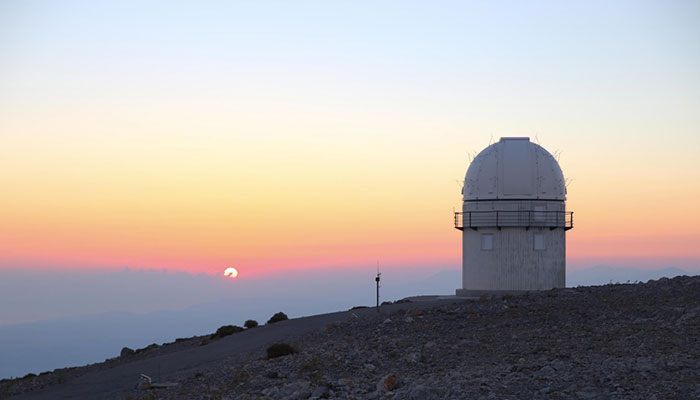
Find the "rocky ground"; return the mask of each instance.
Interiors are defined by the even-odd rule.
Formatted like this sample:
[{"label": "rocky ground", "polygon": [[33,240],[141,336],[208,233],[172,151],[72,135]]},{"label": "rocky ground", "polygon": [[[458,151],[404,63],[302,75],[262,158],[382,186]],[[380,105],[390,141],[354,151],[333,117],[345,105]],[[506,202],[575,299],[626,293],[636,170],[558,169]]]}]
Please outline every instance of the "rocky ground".
[{"label": "rocky ground", "polygon": [[437,308],[371,315],[332,325],[306,335],[291,343],[298,353],[267,360],[264,348],[256,354],[233,358],[209,365],[194,374],[180,377],[176,387],[161,389],[133,389],[120,397],[138,399],[308,399],[331,398],[354,399],[505,399],[535,398],[588,399],[691,399],[700,398],[700,276],[651,281],[647,283],[561,289],[515,297],[495,297],[444,305]]}]

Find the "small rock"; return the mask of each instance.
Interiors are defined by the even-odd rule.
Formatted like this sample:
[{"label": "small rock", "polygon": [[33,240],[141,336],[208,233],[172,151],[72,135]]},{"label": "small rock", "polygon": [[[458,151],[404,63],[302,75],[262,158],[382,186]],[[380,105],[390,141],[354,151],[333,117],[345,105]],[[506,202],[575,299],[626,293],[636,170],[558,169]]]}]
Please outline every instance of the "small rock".
[{"label": "small rock", "polygon": [[328,387],[324,386],[320,386],[315,388],[311,395],[312,397],[317,398],[328,398],[330,394],[330,391]]},{"label": "small rock", "polygon": [[423,385],[415,385],[409,389],[408,398],[412,400],[423,400],[433,398],[435,397],[433,391]]},{"label": "small rock", "polygon": [[353,386],[353,382],[352,380],[343,378],[344,379],[339,379],[337,382],[338,386],[347,387],[351,387]]},{"label": "small rock", "polygon": [[593,399],[597,397],[596,393],[590,388],[586,388],[586,389],[576,392],[576,396],[580,399],[584,399],[585,400],[589,399]]},{"label": "small rock", "polygon": [[385,324],[391,323],[393,321],[389,318],[386,319],[382,322]]},{"label": "small rock", "polygon": [[279,393],[279,388],[275,386],[276,387],[272,387],[264,389],[261,393],[265,396],[272,397],[276,397]]},{"label": "small rock", "polygon": [[567,369],[568,365],[566,362],[558,360],[555,361],[551,363],[553,364],[551,366],[556,370],[560,372],[563,371]]},{"label": "small rock", "polygon": [[152,382],[151,378],[149,376],[142,374],[140,378],[139,382],[137,386],[138,389],[143,389],[143,390],[151,388]]},{"label": "small rock", "polygon": [[377,384],[377,390],[386,392],[395,389],[398,385],[398,379],[396,375],[392,374],[388,374],[379,380]]},{"label": "small rock", "polygon": [[538,376],[542,378],[548,378],[553,376],[557,372],[550,366],[547,365],[543,367],[538,371]]},{"label": "small rock", "polygon": [[419,362],[421,358],[421,357],[420,353],[415,352],[413,353],[409,353],[406,357],[407,361],[414,363]]},{"label": "small rock", "polygon": [[281,398],[282,397],[298,398],[307,397],[311,394],[309,387],[310,383],[305,381],[297,381],[292,383],[287,384],[282,387],[279,394]]},{"label": "small rock", "polygon": [[633,370],[637,372],[651,372],[655,370],[654,365],[649,359],[639,358],[641,359],[638,359],[633,367]]}]

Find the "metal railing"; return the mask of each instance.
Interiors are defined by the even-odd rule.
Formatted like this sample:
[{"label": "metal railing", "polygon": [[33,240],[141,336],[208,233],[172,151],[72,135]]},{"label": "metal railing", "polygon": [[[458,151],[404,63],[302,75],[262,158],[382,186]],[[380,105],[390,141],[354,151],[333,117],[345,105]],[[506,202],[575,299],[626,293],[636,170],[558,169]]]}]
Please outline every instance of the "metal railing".
[{"label": "metal railing", "polygon": [[476,229],[482,227],[523,227],[527,228],[534,227],[563,228],[566,230],[573,228],[573,212],[569,211],[473,211],[469,212],[455,212],[454,220],[455,228],[462,230],[466,228]]}]

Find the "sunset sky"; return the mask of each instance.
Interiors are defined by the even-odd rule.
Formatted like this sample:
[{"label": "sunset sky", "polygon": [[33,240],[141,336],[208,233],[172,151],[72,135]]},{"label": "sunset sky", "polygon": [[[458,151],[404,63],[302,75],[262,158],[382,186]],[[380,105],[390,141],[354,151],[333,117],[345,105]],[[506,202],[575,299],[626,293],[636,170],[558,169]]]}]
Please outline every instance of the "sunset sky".
[{"label": "sunset sky", "polygon": [[567,263],[573,269],[602,264],[651,268],[673,266],[700,272],[700,3],[691,1],[509,2],[350,2],[2,1],[0,11],[0,269],[20,268],[87,269],[148,268],[216,273],[234,265],[243,277],[264,276],[291,269],[372,267],[378,261],[387,266],[458,267],[461,262],[461,233],[453,228],[453,210],[461,207],[460,186],[471,156],[502,136],[528,136],[556,155],[569,182],[567,208],[574,212],[574,229],[567,232]]}]

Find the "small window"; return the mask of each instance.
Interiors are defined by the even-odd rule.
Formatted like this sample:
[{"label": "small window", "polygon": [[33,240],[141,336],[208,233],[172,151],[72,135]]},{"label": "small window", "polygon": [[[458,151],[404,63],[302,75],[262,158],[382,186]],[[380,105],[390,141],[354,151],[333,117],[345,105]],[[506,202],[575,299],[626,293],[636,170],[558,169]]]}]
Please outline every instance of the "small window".
[{"label": "small window", "polygon": [[493,234],[482,234],[481,237],[481,250],[492,250],[493,248]]},{"label": "small window", "polygon": [[534,236],[534,250],[545,250],[546,248],[545,242],[545,238],[544,234],[539,233],[535,233]]}]

